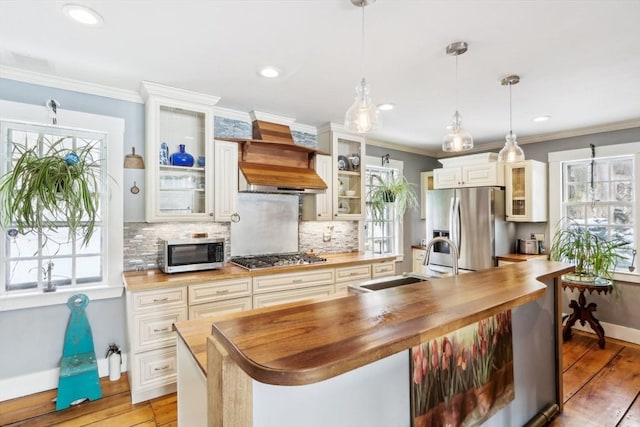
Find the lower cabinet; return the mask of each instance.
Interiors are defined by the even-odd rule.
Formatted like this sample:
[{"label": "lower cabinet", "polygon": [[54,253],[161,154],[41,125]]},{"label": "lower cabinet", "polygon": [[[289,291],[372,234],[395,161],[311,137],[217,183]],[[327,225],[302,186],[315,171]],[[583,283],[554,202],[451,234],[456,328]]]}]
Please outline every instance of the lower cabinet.
[{"label": "lower cabinet", "polygon": [[[176,391],[177,362],[175,333],[172,326],[176,322],[270,306],[326,296],[336,293],[345,293],[349,285],[379,277],[395,274],[395,260],[339,267],[316,269],[304,272],[285,273],[237,277],[196,284],[171,286],[173,287],[141,291],[127,291],[127,319],[131,362],[129,366],[129,379],[133,404]],[[184,417],[190,411],[181,411],[179,404],[178,412]],[[182,389],[181,395],[190,393]]]},{"label": "lower cabinet", "polygon": [[424,259],[426,255],[426,250],[424,249],[412,248],[412,271],[419,274],[426,274],[426,266],[423,265]]}]

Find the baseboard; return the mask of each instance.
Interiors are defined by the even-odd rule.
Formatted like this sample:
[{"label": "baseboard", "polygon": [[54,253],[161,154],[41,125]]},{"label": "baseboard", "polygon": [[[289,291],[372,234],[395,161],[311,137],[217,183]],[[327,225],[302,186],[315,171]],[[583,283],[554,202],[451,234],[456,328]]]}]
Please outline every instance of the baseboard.
[{"label": "baseboard", "polygon": [[[56,368],[47,370],[10,378],[0,379],[0,402],[40,392],[57,388],[59,376],[59,368]],[[99,376],[104,377],[109,375],[108,368],[108,362],[106,358],[97,360]],[[127,372],[127,355],[123,354],[121,372]]]},{"label": "baseboard", "polygon": [[[600,323],[605,332],[605,338],[609,337],[628,342],[640,345],[640,330],[601,321]],[[585,323],[585,326],[580,325],[579,321],[572,328],[589,333],[595,334],[588,323]]]}]

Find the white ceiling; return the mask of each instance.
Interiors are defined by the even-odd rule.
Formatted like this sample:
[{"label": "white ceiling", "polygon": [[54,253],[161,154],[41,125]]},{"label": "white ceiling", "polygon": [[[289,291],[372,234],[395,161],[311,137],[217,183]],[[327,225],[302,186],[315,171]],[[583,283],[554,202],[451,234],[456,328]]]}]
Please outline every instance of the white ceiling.
[{"label": "white ceiling", "polygon": [[[394,102],[397,109],[383,113],[383,128],[369,136],[376,139],[437,152],[455,108],[455,58],[445,54],[446,44],[461,40],[469,42],[469,52],[459,57],[459,110],[478,147],[491,148],[500,146],[509,127],[509,88],[500,86],[500,79],[509,74],[520,74],[521,82],[513,87],[513,130],[524,143],[539,135],[622,122],[618,127],[638,126],[640,113],[640,0],[561,1],[557,0],[498,0],[490,1],[380,0],[365,9],[366,47],[365,73],[375,103]],[[0,65],[136,91],[142,79],[222,97],[217,105],[246,112],[254,110],[295,118],[298,123],[319,126],[329,121],[342,122],[360,77],[361,10],[345,0],[73,0],[101,13],[105,25],[92,29],[69,21],[60,10],[67,1],[41,0],[0,0]],[[256,75],[258,65],[272,64],[285,71],[278,80],[267,80]],[[553,116],[548,122],[534,123],[532,118],[542,115]]]}]

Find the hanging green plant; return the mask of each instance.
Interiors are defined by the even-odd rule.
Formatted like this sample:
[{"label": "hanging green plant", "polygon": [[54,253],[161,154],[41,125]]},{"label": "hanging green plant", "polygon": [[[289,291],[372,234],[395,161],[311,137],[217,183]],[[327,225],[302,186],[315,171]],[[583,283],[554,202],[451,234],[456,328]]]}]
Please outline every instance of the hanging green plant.
[{"label": "hanging green plant", "polygon": [[0,178],[0,216],[3,228],[14,227],[22,234],[56,229],[60,227],[68,227],[70,235],[82,236],[82,244],[86,245],[92,237],[99,214],[99,205],[100,199],[99,184],[102,180],[100,161],[94,158],[93,149],[96,143],[79,147],[74,151],[66,147],[64,142],[67,138],[63,137],[51,144],[42,155],[38,154],[40,143],[31,148],[17,143],[13,143],[13,157],[15,161],[13,168]]},{"label": "hanging green plant", "polygon": [[411,208],[415,209],[418,205],[417,197],[412,184],[408,182],[404,176],[391,176],[387,179],[384,179],[375,173],[371,178],[376,180],[379,185],[371,187],[368,196],[368,201],[374,222],[382,222],[385,210],[389,203],[394,203],[396,210],[396,214],[399,218],[403,216],[407,209]]}]

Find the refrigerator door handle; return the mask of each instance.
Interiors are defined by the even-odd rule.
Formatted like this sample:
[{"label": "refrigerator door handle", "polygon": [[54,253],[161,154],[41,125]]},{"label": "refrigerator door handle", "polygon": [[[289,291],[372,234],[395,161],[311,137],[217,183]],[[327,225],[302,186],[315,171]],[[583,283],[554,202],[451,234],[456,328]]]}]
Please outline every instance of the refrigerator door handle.
[{"label": "refrigerator door handle", "polygon": [[455,194],[454,192],[454,196],[450,199],[449,216],[449,238],[453,241],[455,233],[455,208],[457,199]]},{"label": "refrigerator door handle", "polygon": [[461,231],[461,224],[460,203],[460,199],[456,197],[455,203],[452,214],[453,218],[452,225],[453,226],[455,220],[455,232],[451,240],[455,243],[458,254],[458,258],[460,258]]}]

